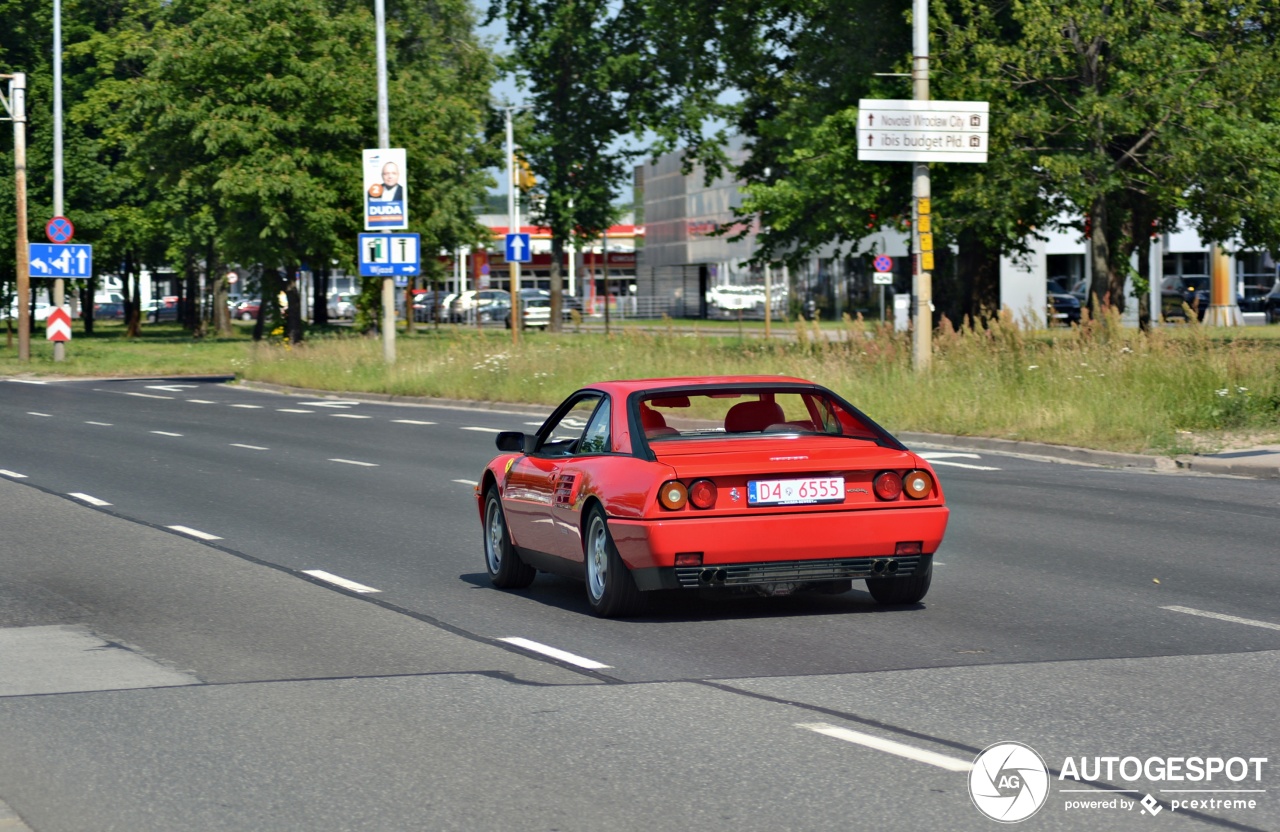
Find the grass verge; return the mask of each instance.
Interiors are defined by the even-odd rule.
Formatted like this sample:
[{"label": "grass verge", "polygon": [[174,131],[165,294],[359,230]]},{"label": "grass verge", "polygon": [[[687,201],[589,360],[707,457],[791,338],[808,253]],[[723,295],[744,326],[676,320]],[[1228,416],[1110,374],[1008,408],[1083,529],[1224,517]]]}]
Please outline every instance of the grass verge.
[{"label": "grass verge", "polygon": [[274,341],[254,344],[243,329],[231,338],[194,340],[174,324],[148,325],[141,339],[127,340],[117,326],[98,324],[99,334],[71,342],[66,362],[54,363],[50,344],[34,338],[31,363],[16,362],[16,345],[0,351],[0,374],[107,376],[235,373],[238,377],[322,390],[553,404],[583,384],[608,378],[764,373],[803,376],[833,388],[890,429],[1028,440],[1120,451],[1169,454],[1221,448],[1230,444],[1280,442],[1280,327],[1216,330],[1191,325],[1144,334],[1122,328],[1116,318],[1101,318],[1070,330],[1026,332],[1005,318],[957,330],[945,325],[935,334],[933,367],[920,375],[912,371],[910,335],[854,320],[835,331],[793,323],[784,338],[741,337],[725,332],[688,334],[683,324],[640,330],[630,326],[615,333],[527,333],[516,346],[503,330],[425,329],[397,341],[397,362],[390,368],[383,363],[381,339],[360,337],[342,329],[311,333],[304,343],[291,348]]}]

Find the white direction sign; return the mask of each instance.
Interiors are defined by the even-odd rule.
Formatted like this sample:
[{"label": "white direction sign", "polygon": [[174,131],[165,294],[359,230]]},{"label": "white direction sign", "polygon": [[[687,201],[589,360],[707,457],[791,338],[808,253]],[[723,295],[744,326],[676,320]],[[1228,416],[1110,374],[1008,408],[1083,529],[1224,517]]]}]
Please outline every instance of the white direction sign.
[{"label": "white direction sign", "polygon": [[858,160],[863,161],[954,162],[983,163],[987,161],[989,121],[989,102],[890,100],[861,99],[859,103],[858,132]]}]

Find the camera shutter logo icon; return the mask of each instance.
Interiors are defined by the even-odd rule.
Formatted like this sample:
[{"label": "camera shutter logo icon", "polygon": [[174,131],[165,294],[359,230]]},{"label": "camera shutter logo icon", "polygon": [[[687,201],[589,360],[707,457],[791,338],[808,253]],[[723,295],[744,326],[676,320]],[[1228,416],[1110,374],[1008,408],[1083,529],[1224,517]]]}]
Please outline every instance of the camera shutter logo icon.
[{"label": "camera shutter logo icon", "polygon": [[1028,746],[1015,742],[1000,742],[982,751],[975,760],[969,776],[969,792],[975,806],[988,818],[1003,823],[1016,823],[1031,817],[1045,804],[1049,789],[1048,769],[1040,755]]}]

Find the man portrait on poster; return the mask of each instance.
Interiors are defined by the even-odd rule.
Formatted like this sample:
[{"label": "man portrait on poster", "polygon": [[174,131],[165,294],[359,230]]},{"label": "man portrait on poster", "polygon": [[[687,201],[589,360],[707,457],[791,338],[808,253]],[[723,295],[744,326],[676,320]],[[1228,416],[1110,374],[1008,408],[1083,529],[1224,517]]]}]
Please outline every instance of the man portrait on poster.
[{"label": "man portrait on poster", "polygon": [[365,230],[395,230],[408,228],[405,165],[405,151],[401,149],[365,149],[364,157]]}]

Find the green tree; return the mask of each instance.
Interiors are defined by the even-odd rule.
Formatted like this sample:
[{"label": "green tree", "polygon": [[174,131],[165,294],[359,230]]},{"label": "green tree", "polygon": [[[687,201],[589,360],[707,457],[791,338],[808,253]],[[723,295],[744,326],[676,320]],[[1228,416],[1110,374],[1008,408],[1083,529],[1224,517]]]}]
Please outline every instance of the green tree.
[{"label": "green tree", "polygon": [[493,0],[489,17],[504,16],[513,51],[507,64],[528,81],[530,109],[522,119],[521,152],[538,176],[535,191],[541,199],[534,215],[552,229],[551,297],[551,329],[561,329],[563,278],[560,264],[568,244],[575,240],[596,240],[619,216],[613,200],[614,188],[627,177],[634,154],[618,144],[634,125],[630,109],[639,90],[639,66],[633,34],[617,5],[603,0]]}]

